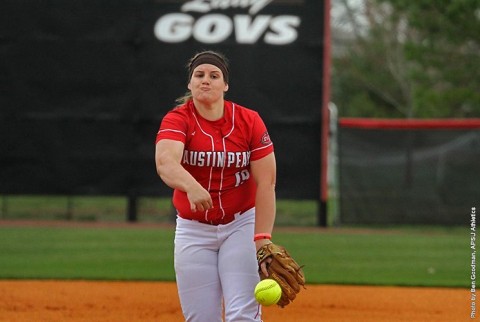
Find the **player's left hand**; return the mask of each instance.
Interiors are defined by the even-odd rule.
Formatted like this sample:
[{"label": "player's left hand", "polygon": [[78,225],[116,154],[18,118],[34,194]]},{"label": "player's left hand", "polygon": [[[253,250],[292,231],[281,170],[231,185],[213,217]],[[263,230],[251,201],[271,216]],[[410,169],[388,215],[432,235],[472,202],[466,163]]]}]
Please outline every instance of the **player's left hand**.
[{"label": "player's left hand", "polygon": [[305,288],[305,277],[301,266],[291,257],[283,246],[276,245],[270,242],[260,247],[257,251],[257,260],[259,264],[259,269],[260,279],[262,280],[268,277],[278,282],[282,290],[282,295],[280,299],[277,303],[282,308],[291,303],[296,298],[296,294],[300,292],[301,287]]},{"label": "player's left hand", "polygon": [[[267,258],[261,262],[259,262],[259,271],[261,271],[265,277],[269,277],[268,268],[273,258],[269,257]],[[268,239],[261,239],[256,241],[255,240],[257,252],[259,251],[259,249],[268,244],[269,244],[273,243]]]}]

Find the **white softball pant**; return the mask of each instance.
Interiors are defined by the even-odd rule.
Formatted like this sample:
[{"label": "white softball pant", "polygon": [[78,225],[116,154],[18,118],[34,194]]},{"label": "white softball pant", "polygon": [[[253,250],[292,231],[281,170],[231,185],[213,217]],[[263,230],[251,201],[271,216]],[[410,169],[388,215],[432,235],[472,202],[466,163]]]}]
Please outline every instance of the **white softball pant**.
[{"label": "white softball pant", "polygon": [[223,308],[226,322],[240,322],[261,321],[261,308],[254,298],[254,288],[259,281],[258,266],[256,259],[255,245],[253,241],[254,229],[255,207],[240,215],[230,224],[214,226],[177,217],[175,239],[174,262],[178,291],[183,314],[187,322],[222,322]]}]

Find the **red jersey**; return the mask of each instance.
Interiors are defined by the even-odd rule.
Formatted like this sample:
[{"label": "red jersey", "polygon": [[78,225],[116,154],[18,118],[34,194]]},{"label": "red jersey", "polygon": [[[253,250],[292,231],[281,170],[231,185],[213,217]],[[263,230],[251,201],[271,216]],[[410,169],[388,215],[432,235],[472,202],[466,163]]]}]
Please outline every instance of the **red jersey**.
[{"label": "red jersey", "polygon": [[223,224],[232,221],[235,213],[246,211],[255,206],[256,183],[250,173],[250,161],[260,159],[273,152],[273,146],[264,123],[258,113],[229,101],[225,101],[224,108],[224,117],[215,121],[208,121],[198,114],[192,100],[168,112],[162,121],[156,139],[156,143],[163,139],[170,139],[180,141],[185,145],[181,162],[182,166],[209,192],[213,201],[213,208],[203,212],[199,211],[192,212],[186,193],[177,189],[174,190],[173,203],[180,217],[215,224]]}]

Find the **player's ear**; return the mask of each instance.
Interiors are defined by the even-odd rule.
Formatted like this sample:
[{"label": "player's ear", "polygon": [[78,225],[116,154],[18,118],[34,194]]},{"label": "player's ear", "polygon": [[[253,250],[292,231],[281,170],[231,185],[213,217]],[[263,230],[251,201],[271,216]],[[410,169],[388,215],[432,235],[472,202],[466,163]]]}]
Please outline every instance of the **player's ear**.
[{"label": "player's ear", "polygon": [[230,85],[226,84],[225,83],[224,92],[227,92],[229,88],[229,86]]},{"label": "player's ear", "polygon": [[187,86],[188,90],[191,90],[191,82],[189,82]]}]

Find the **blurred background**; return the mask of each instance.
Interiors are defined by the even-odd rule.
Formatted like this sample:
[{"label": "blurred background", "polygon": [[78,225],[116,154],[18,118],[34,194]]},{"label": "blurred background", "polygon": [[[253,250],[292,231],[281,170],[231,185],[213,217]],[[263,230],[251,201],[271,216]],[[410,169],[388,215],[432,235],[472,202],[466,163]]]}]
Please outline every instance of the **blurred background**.
[{"label": "blurred background", "polygon": [[322,227],[365,225],[464,225],[470,221],[470,209],[478,203],[480,163],[480,51],[478,37],[480,30],[480,4],[474,0],[432,1],[329,0],[227,1],[221,2],[193,1],[131,0],[113,1],[5,0],[0,6],[0,220],[65,220],[70,221],[172,223],[175,217],[170,201],[171,192],[156,175],[153,156],[155,135],[162,118],[186,89],[186,62],[195,52],[210,49],[221,51],[230,59],[232,67],[230,90],[226,98],[258,111],[264,119],[274,142],[278,164],[278,225]]}]

